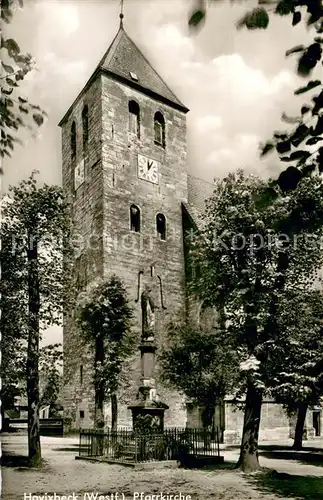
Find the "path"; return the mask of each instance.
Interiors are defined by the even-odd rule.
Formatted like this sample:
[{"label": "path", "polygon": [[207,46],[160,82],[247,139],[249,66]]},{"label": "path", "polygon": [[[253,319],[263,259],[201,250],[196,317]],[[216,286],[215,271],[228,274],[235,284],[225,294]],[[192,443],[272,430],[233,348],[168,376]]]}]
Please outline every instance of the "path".
[{"label": "path", "polygon": [[[166,495],[183,495],[182,500],[189,494],[192,500],[215,500],[278,500],[286,497],[276,494],[272,490],[265,494],[263,487],[251,482],[245,475],[229,470],[210,471],[206,470],[166,469],[151,471],[139,471],[114,465],[75,460],[78,438],[60,438],[42,437],[42,453],[46,464],[39,470],[30,470],[22,468],[3,467],[2,471],[3,489],[1,499],[6,500],[30,500],[29,494],[36,495],[32,500],[41,500],[41,495],[48,494],[43,500],[53,500],[49,495],[74,495],[74,500],[90,500],[89,494],[97,492],[105,496],[96,500],[115,500],[112,494],[119,493],[119,499],[124,494],[126,500],[136,500],[135,492],[144,492],[147,496],[141,500],[162,500],[151,496],[162,493]],[[308,500],[323,498],[323,478],[323,467],[308,466],[285,460],[275,460],[262,457],[261,462],[263,466],[294,474],[315,476],[315,495],[300,497]],[[3,450],[7,453],[27,455],[27,436],[20,434],[2,436]],[[225,460],[236,461],[238,450],[223,450]],[[322,482],[322,497],[317,494]],[[175,500],[169,497],[164,500]]]}]

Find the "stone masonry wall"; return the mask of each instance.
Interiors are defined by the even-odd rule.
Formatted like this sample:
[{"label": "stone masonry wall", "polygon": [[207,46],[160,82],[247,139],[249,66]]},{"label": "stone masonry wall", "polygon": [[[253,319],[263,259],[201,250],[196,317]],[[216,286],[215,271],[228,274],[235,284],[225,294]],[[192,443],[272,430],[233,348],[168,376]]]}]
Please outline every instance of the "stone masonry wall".
[{"label": "stone masonry wall", "polygon": [[[96,80],[87,91],[79,97],[69,115],[62,126],[62,144],[63,186],[69,194],[72,209],[73,231],[73,242],[75,250],[74,269],[74,276],[79,296],[93,280],[103,275],[103,253],[102,238],[103,216],[103,192],[101,159],[102,141],[101,84],[100,80]],[[79,332],[75,326],[75,311],[66,311],[64,319],[63,339],[64,353],[64,416],[66,428],[89,427],[92,421],[94,407],[93,403],[94,399],[92,363],[93,355],[90,349],[85,345]],[[89,111],[89,135],[87,151],[83,149],[82,109],[87,104]],[[75,192],[74,185],[74,169],[84,159],[85,177],[84,182]],[[74,120],[76,124],[76,159],[71,158],[71,127]],[[81,380],[81,365],[83,369],[83,380]]]},{"label": "stone masonry wall", "polygon": [[[293,433],[296,419],[289,419],[281,405],[271,401],[264,401],[262,405],[261,414],[261,420],[259,434],[259,441],[283,441],[293,437]],[[225,423],[224,442],[232,444],[240,444],[242,435],[243,423],[244,414],[242,410],[238,410],[232,403],[226,401],[225,408]],[[314,434],[313,429],[312,412],[309,410],[307,414],[305,429],[305,436],[310,439]]]},{"label": "stone masonry wall", "polygon": [[[156,316],[156,338],[159,349],[165,340],[167,324],[172,318],[185,315],[185,279],[183,245],[182,212],[181,202],[187,200],[186,118],[184,114],[156,101],[137,91],[103,76],[102,84],[103,130],[103,152],[102,156],[104,191],[104,273],[106,277],[115,273],[123,279],[128,290],[131,303],[135,310],[134,327],[140,336],[141,322],[140,300],[136,303],[138,292],[138,272],[143,270],[141,285],[148,282],[152,284],[156,302],[159,306]],[[182,399],[178,395],[164,389],[158,380],[158,359],[156,376],[157,382],[157,392],[162,400],[171,407],[165,414],[165,425],[185,425],[186,413]],[[135,354],[133,363],[128,373],[129,386],[123,395],[124,407],[120,409],[124,424],[130,424],[129,413],[125,408],[135,397],[140,378],[139,351]],[[137,153],[160,162],[158,185],[139,179],[137,173]],[[140,106],[140,139],[128,132],[128,104],[129,100],[135,100]],[[166,149],[154,143],[154,115],[158,110],[164,115],[166,126]],[[130,231],[129,209],[132,204],[138,205],[141,212],[141,232],[135,233]],[[165,215],[167,224],[167,241],[159,240],[156,233],[156,215],[160,212]],[[159,281],[157,275],[161,278],[166,309],[161,308]],[[154,277],[151,277],[151,265],[154,265]]]},{"label": "stone masonry wall", "polygon": [[[131,305],[135,308],[134,328],[140,339],[141,321],[140,300],[137,304],[138,272],[143,269],[142,286],[148,281],[152,284],[156,302],[159,306],[156,316],[156,339],[159,349],[165,341],[167,324],[170,320],[185,314],[185,286],[181,203],[187,199],[186,119],[184,114],[156,101],[137,91],[101,75],[91,85],[77,100],[62,127],[63,161],[63,185],[72,196],[74,229],[82,246],[75,255],[75,275],[80,293],[84,292],[97,277],[107,278],[114,273],[123,280],[128,291]],[[66,315],[64,325],[64,418],[70,428],[92,427],[94,414],[93,365],[93,352],[84,344],[75,324],[74,312]],[[119,425],[131,425],[131,415],[126,406],[135,399],[140,377],[140,355],[138,350],[123,371],[128,374],[127,383],[120,392],[119,413]],[[181,396],[162,387],[158,380],[158,360],[156,375],[158,395],[171,407],[165,415],[165,425],[186,425],[186,411]],[[137,157],[139,153],[160,162],[158,186],[137,177]],[[136,100],[140,107],[141,117],[141,131],[140,140],[128,132],[128,100]],[[166,149],[154,144],[154,113],[159,110],[165,118],[166,128]],[[83,153],[81,113],[85,103],[89,108],[89,140],[87,154]],[[141,233],[131,232],[129,211],[132,203],[141,209]],[[159,240],[156,233],[155,220],[158,212],[165,214],[167,225],[167,241]],[[85,157],[85,181],[74,194],[74,167]],[[72,121],[76,120],[77,140],[77,154],[74,163],[71,158],[70,134]],[[157,275],[161,278],[166,309],[161,308],[160,285]],[[109,423],[109,405],[106,405],[106,422]],[[83,370],[83,379],[81,384],[81,365]],[[155,271],[151,277],[151,265]]]}]

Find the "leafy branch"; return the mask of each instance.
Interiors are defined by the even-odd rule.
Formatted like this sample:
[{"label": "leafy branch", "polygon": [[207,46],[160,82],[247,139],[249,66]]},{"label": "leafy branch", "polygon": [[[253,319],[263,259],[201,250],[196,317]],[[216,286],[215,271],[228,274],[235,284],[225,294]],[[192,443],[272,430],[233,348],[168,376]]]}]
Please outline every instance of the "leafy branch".
[{"label": "leafy branch", "polygon": [[[310,81],[305,85],[295,90],[294,95],[301,95],[314,89],[319,92],[311,98],[311,102],[302,106],[300,112],[300,118],[290,120],[283,112],[282,119],[288,123],[298,123],[297,129],[290,132],[273,133],[273,138],[261,147],[261,157],[276,149],[281,162],[297,161],[295,166],[286,168],[272,185],[272,188],[278,187],[284,190],[294,190],[301,178],[311,175],[316,170],[323,171],[323,148],[318,148],[315,152],[299,150],[291,153],[290,157],[283,156],[293,147],[297,149],[306,138],[306,146],[312,146],[323,139],[323,85],[321,80],[316,79]],[[323,5],[321,0],[258,0],[258,6],[247,12],[237,23],[237,28],[246,28],[250,30],[269,28],[271,15],[290,16],[292,27],[302,22],[313,29],[313,41],[307,46],[301,44],[291,48],[285,53],[286,57],[296,54],[298,56],[297,73],[304,78],[309,77],[317,66],[323,62],[322,56],[323,50]],[[193,29],[200,27],[207,17],[207,0],[196,0],[195,6],[187,24]],[[308,127],[304,117],[310,112],[312,118],[317,118],[316,126]],[[219,2],[223,0],[210,0],[210,2]],[[311,165],[306,163],[311,157]],[[279,191],[275,191],[277,196]],[[230,0],[234,2],[239,0]]]},{"label": "leafy branch", "polygon": [[[25,128],[33,131],[33,127],[27,119],[32,118],[32,123],[37,125],[38,127],[42,125],[47,114],[38,106],[31,103],[26,99],[19,95],[19,82],[23,81],[28,73],[34,69],[35,63],[30,54],[22,54],[18,43],[12,38],[6,38],[1,35],[0,49],[1,53],[1,72],[0,125],[1,136],[0,137],[0,157],[6,156],[11,157],[12,152],[16,144],[21,142],[18,136],[19,130]],[[1,20],[6,23],[10,23],[13,17],[15,9],[23,7],[23,0],[1,0]],[[17,100],[10,97],[18,94]]]}]

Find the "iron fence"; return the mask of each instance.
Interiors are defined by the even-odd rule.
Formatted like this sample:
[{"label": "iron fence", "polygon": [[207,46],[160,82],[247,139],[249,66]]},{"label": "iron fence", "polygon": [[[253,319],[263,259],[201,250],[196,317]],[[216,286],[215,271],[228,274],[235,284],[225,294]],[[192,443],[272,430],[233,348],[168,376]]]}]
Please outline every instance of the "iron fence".
[{"label": "iron fence", "polygon": [[212,457],[220,455],[219,444],[219,432],[217,428],[213,432],[203,429],[174,428],[169,428],[159,432],[139,433],[132,430],[122,429],[116,431],[106,430],[80,429],[79,454],[80,457],[104,457],[110,460],[130,462],[142,462],[170,460],[184,461],[186,456],[195,456]]}]

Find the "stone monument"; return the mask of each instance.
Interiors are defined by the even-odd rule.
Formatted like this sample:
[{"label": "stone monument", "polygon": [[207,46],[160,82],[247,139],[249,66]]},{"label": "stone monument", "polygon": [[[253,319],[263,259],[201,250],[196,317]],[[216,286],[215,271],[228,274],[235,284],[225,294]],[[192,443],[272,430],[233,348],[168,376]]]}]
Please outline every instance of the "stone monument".
[{"label": "stone monument", "polygon": [[[156,311],[160,307],[156,305],[153,293],[153,280],[151,279],[149,285],[147,282],[140,296],[142,323],[141,341],[139,348],[141,359],[141,378],[135,403],[128,407],[131,409],[133,418],[133,428],[136,429],[144,421],[154,429],[162,431],[164,426],[164,413],[168,406],[160,401],[156,390],[154,374],[155,364],[155,355],[157,347],[155,342],[156,326],[156,319],[155,317]],[[141,271],[138,278],[138,296],[140,292],[140,279],[143,272]],[[162,294],[162,288],[160,287],[162,309],[164,308]],[[161,280],[159,276],[159,282],[161,285]],[[139,302],[139,296],[136,301]]]}]

